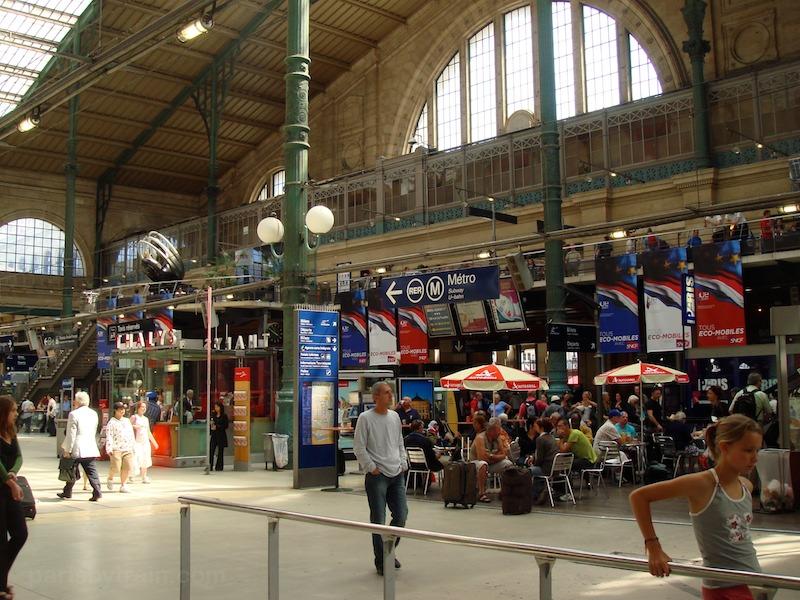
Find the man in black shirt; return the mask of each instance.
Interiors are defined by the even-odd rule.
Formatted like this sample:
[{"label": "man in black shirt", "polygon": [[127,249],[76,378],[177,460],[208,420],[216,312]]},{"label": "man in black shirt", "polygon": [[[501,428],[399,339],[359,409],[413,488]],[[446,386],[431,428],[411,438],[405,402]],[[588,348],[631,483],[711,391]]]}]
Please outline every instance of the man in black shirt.
[{"label": "man in black shirt", "polygon": [[418,411],[412,407],[412,402],[411,398],[406,396],[402,398],[400,406],[397,407],[396,411],[401,421],[403,429],[406,430],[410,429],[411,423],[417,420],[421,420],[421,417]]},{"label": "man in black shirt", "polygon": [[532,461],[536,448],[536,443],[537,433],[534,426],[536,419],[528,419],[526,423],[527,432],[519,436],[518,441],[520,449],[520,454],[516,465],[523,466],[530,463],[526,462],[529,457],[530,457]]},{"label": "man in black shirt", "polygon": [[439,460],[431,441],[423,432],[423,422],[420,420],[414,420],[410,425],[411,431],[404,439],[404,446],[407,448],[419,448],[423,450],[429,469],[435,473],[443,470],[444,466]]},{"label": "man in black shirt", "polygon": [[663,431],[662,423],[663,415],[662,413],[661,398],[662,393],[660,388],[657,387],[652,390],[650,398],[645,405],[645,410],[646,414],[644,428],[649,431],[654,431],[660,433]]}]

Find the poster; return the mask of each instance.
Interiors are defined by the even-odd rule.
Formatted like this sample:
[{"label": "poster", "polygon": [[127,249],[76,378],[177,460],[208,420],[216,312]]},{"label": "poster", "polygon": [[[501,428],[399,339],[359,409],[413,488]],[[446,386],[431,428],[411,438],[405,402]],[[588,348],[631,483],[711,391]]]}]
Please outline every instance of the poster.
[{"label": "poster", "polygon": [[398,309],[398,335],[400,351],[400,364],[426,364],[428,360],[428,326],[424,309],[420,307],[408,307]]},{"label": "poster", "polygon": [[314,382],[304,384],[304,418],[309,426],[303,428],[304,432],[304,443],[312,445],[334,444],[334,437],[333,390],[335,384],[328,382]]},{"label": "poster", "polygon": [[489,332],[489,324],[485,308],[482,301],[474,301],[476,302],[459,303],[454,305],[462,334],[483,334]]},{"label": "poster", "polygon": [[501,278],[500,283],[499,299],[495,300],[491,300],[492,313],[495,325],[496,331],[504,331],[526,329],[523,310],[521,304],[520,298],[511,278]]},{"label": "poster", "polygon": [[644,294],[646,345],[647,352],[664,352],[679,351],[691,347],[691,327],[684,326],[684,314],[685,304],[684,281],[687,271],[686,248],[672,248],[671,249],[646,252],[639,256],[643,266],[644,284]]},{"label": "poster", "polygon": [[595,265],[596,273],[596,287],[597,301],[600,307],[599,316],[599,345],[601,353],[640,352],[640,337],[638,312],[637,257],[634,253],[617,257],[598,258]]},{"label": "poster", "polygon": [[251,372],[249,367],[234,367],[234,407],[238,409],[234,412],[233,419],[234,465],[234,471],[248,471],[250,466],[250,410],[251,388]]},{"label": "poster", "polygon": [[698,347],[737,346],[746,344],[744,298],[740,244],[737,239],[716,244],[706,244],[693,248],[696,322]]},{"label": "poster", "polygon": [[399,391],[398,395],[400,399],[407,397],[411,399],[412,407],[418,411],[423,421],[426,425],[433,417],[432,409],[434,398],[434,380],[427,378],[401,378],[399,381]]},{"label": "poster", "polygon": [[429,337],[451,337],[456,335],[455,325],[449,303],[439,305],[428,305],[424,307],[425,314],[428,325],[428,333]]},{"label": "poster", "polygon": [[345,292],[337,295],[337,302],[342,306],[341,321],[341,367],[346,368],[364,368],[367,364],[367,312],[363,302],[363,292],[360,299],[355,293]]},{"label": "poster", "polygon": [[371,289],[368,294],[369,307],[368,312],[369,366],[398,365],[397,336],[397,321],[394,309],[383,294],[377,289]]}]

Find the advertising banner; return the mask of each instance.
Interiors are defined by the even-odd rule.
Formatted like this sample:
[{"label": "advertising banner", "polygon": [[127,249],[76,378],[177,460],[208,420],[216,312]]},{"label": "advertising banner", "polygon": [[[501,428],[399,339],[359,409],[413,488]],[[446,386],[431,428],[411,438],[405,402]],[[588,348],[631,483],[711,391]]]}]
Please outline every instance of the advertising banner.
[{"label": "advertising banner", "polygon": [[646,348],[648,352],[665,352],[678,351],[691,347],[691,328],[684,325],[684,310],[685,306],[684,281],[687,271],[686,249],[681,247],[643,253],[639,256],[643,267],[646,334]]},{"label": "advertising banner", "polygon": [[398,365],[397,338],[397,321],[394,308],[377,289],[371,289],[368,294],[368,306],[369,366]]},{"label": "advertising banner", "polygon": [[400,355],[400,364],[424,364],[428,362],[428,326],[423,307],[409,307],[398,309],[398,324]]},{"label": "advertising banner", "polygon": [[716,244],[707,244],[693,248],[695,296],[696,302],[697,342],[699,347],[737,346],[746,344],[744,301],[740,244],[737,239]]},{"label": "advertising banner", "polygon": [[233,423],[234,471],[249,471],[250,455],[250,419],[251,373],[249,367],[234,367],[234,406]]},{"label": "advertising banner", "polygon": [[599,338],[600,352],[604,354],[613,353],[640,352],[640,337],[638,313],[637,257],[634,253],[616,257],[600,258],[595,261],[597,301],[600,306],[599,321]]},{"label": "advertising banner", "polygon": [[367,312],[362,301],[357,300],[352,293],[347,292],[337,295],[337,302],[342,306],[341,321],[341,367],[346,368],[364,368],[367,364]]},{"label": "advertising banner", "polygon": [[98,318],[96,324],[97,365],[99,369],[110,369],[112,353],[114,346],[110,341],[108,337],[108,327],[113,321],[109,318]]},{"label": "advertising banner", "polygon": [[520,298],[511,278],[501,278],[500,283],[499,299],[490,301],[495,327],[497,331],[504,331],[525,329],[526,326]]},{"label": "advertising banner", "polygon": [[489,324],[485,308],[483,302],[478,301],[474,302],[459,303],[454,305],[462,334],[466,335],[475,334],[484,334],[489,332]]}]

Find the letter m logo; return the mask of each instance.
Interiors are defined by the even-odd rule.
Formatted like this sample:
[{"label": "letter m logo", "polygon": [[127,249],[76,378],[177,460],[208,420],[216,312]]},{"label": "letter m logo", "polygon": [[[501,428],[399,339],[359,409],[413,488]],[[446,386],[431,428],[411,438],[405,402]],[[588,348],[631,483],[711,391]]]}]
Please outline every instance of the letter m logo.
[{"label": "letter m logo", "polygon": [[431,302],[438,302],[444,295],[444,282],[440,276],[434,276],[426,282],[426,294]]}]

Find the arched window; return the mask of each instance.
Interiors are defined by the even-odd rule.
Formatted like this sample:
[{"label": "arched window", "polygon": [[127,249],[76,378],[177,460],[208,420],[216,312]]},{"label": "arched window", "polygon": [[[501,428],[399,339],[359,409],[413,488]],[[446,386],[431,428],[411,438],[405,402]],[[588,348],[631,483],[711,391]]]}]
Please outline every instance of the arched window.
[{"label": "arched window", "polygon": [[283,195],[285,190],[285,184],[286,172],[282,168],[281,170],[276,171],[267,179],[256,198],[256,201],[264,201],[268,199]]},{"label": "arched window", "polygon": [[[534,91],[535,69],[538,59],[538,49],[532,34],[538,27],[529,5],[503,13],[502,17],[487,24],[468,39],[463,51],[458,51],[438,75],[415,123],[414,136],[418,142],[443,150],[497,136],[505,130],[505,121],[516,111],[525,110],[535,115],[538,108]],[[556,90],[556,112],[559,119],[598,110],[661,93],[662,89],[654,65],[638,41],[610,15],[578,0],[552,2],[552,26]],[[429,121],[430,102],[435,101],[433,115]],[[468,82],[461,82],[462,66]]]},{"label": "arched window", "polygon": [[[12,221],[0,227],[0,270],[12,272],[63,276],[63,271],[65,234],[62,230],[47,221],[31,218],[25,218]],[[74,267],[73,274],[78,277],[85,276],[84,260],[77,246],[73,245]]]}]

